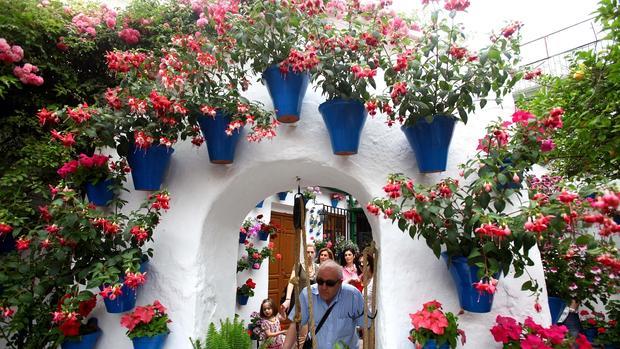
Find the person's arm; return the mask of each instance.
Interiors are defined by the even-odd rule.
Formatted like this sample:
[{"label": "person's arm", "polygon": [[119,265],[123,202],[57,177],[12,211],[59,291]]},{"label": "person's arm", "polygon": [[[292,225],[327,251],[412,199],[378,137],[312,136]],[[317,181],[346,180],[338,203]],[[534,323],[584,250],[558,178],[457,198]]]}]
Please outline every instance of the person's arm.
[{"label": "person's arm", "polygon": [[296,327],[294,323],[293,323],[291,324],[290,324],[288,329],[286,333],[285,340],[283,345],[283,349],[292,349],[294,345],[297,341],[297,331]]},{"label": "person's arm", "polygon": [[285,313],[289,310],[292,296],[293,296],[294,285],[290,281],[296,276],[294,268],[291,273],[291,274],[288,285],[287,285],[285,301],[282,304],[280,308],[281,312]]}]

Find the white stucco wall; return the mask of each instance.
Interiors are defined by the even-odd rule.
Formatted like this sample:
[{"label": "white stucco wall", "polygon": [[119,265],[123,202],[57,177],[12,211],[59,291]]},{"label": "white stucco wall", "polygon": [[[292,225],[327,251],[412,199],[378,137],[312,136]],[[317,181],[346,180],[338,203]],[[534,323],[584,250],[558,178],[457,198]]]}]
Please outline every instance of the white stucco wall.
[{"label": "white stucco wall", "polygon": [[[247,313],[257,310],[260,300],[266,297],[267,264],[259,270],[236,275],[236,263],[242,248],[238,241],[238,228],[249,211],[270,213],[271,205],[283,211],[288,206],[276,200],[275,193],[297,187],[296,176],[301,177],[301,186],[318,185],[342,189],[352,195],[363,205],[374,197],[382,195],[382,187],[389,172],[403,172],[419,182],[432,183],[446,176],[457,177],[457,165],[474,153],[477,142],[486,124],[498,116],[509,116],[513,110],[512,101],[506,102],[504,111],[492,104],[471,118],[468,125],[457,124],[445,174],[419,174],[415,158],[402,132],[397,128],[388,129],[380,117],[367,119],[358,155],[346,157],[333,155],[325,126],[317,109],[324,100],[319,93],[309,89],[304,102],[301,119],[296,126],[282,125],[275,140],[255,144],[240,141],[235,160],[232,165],[216,165],[209,163],[206,148],[195,149],[189,142],[177,143],[165,184],[171,195],[171,209],[165,214],[154,236],[155,256],[150,264],[149,279],[138,297],[138,304],[147,304],[157,298],[170,309],[171,333],[164,348],[175,349],[191,348],[188,337],[203,338],[210,322],[233,316],[235,312]],[[444,304],[445,310],[457,313],[459,309],[458,300],[445,264],[435,258],[423,241],[413,240],[388,221],[369,215],[375,241],[380,251],[377,274],[378,299],[377,336],[378,348],[412,348],[407,339],[410,324],[408,314],[418,310],[424,302],[435,299]],[[519,290],[523,280],[516,280],[509,276],[501,279],[492,312],[488,314],[462,314],[459,322],[467,334],[466,348],[498,348],[489,332],[497,314],[512,315],[521,318],[530,315],[544,324],[548,323],[548,310],[542,298],[543,313],[535,314],[533,307],[534,299]],[[119,323],[120,315],[107,314],[100,304],[95,313],[104,332],[98,347],[132,348]],[[244,282],[249,274],[259,283],[257,293],[242,312],[235,304],[236,281]],[[251,88],[250,96],[270,106],[271,102],[265,88],[259,85]],[[545,284],[536,250],[533,257],[538,263],[529,273]],[[132,206],[147,196],[146,192],[132,192],[126,195]],[[262,209],[255,209],[256,202],[268,197]]]}]

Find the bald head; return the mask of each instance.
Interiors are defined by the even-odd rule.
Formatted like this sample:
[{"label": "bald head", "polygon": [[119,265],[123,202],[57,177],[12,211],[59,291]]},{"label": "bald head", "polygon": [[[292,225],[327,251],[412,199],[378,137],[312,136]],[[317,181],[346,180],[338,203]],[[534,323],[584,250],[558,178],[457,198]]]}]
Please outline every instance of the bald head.
[{"label": "bald head", "polygon": [[335,260],[326,260],[319,266],[317,274],[317,277],[324,274],[328,273],[330,274],[335,273],[340,280],[343,279],[343,273],[342,266],[334,261]]}]

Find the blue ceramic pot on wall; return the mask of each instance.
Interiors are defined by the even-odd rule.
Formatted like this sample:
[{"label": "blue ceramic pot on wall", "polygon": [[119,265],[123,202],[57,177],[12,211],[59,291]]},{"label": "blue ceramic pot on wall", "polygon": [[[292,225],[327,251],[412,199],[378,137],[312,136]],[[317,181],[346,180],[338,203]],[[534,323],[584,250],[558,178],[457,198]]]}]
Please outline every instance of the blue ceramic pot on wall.
[{"label": "blue ceramic pot on wall", "polygon": [[269,233],[261,230],[258,232],[259,240],[263,241],[267,241],[269,237]]},{"label": "blue ceramic pot on wall", "polygon": [[551,320],[552,324],[557,324],[558,320],[566,307],[566,302],[560,298],[556,297],[550,297],[552,296],[548,297],[548,302],[550,310],[551,316]]},{"label": "blue ceramic pot on wall", "polygon": [[278,121],[284,123],[292,123],[297,122],[300,118],[301,108],[308,85],[309,81],[309,74],[305,72],[303,73],[296,73],[289,69],[288,73],[282,74],[278,65],[272,65],[261,75],[266,85],[272,100]]},{"label": "blue ceramic pot on wall", "polygon": [[198,117],[198,121],[199,125],[206,141],[210,162],[216,164],[229,164],[233,162],[236,148],[241,135],[241,129],[234,132],[230,136],[225,133],[231,118],[218,110],[215,117],[206,116],[202,115]]},{"label": "blue ceramic pot on wall", "polygon": [[280,201],[282,201],[286,200],[288,193],[289,192],[278,192],[278,194],[277,194]]},{"label": "blue ceramic pot on wall", "polygon": [[247,235],[241,232],[239,234],[239,243],[241,244],[245,243],[246,239],[247,239]]},{"label": "blue ceramic pot on wall", "polygon": [[[448,268],[456,287],[461,307],[465,310],[476,313],[486,313],[491,311],[493,299],[493,295],[485,292],[479,292],[474,288],[473,284],[480,281],[477,275],[479,267],[469,265],[466,257],[453,257],[450,261],[446,252],[442,252],[441,256],[448,264]],[[498,279],[499,275],[494,275],[494,278]]]},{"label": "blue ceramic pot on wall", "polygon": [[408,141],[415,154],[419,171],[424,173],[429,172],[438,172],[446,170],[448,152],[456,120],[453,116],[435,115],[430,123],[423,117],[413,125],[400,127],[405,134]]},{"label": "blue ceramic pot on wall", "polygon": [[331,199],[331,205],[334,209],[335,208],[338,206],[339,200],[335,199]]},{"label": "blue ceramic pot on wall", "polygon": [[169,333],[165,333],[156,336],[150,337],[138,337],[132,339],[134,349],[159,349],[163,348],[166,339]]},{"label": "blue ceramic pot on wall", "polygon": [[328,130],[331,142],[333,153],[336,155],[350,155],[357,154],[359,146],[361,134],[367,117],[367,111],[362,102],[357,100],[344,99],[336,98],[323,103],[318,107]]},{"label": "blue ceramic pot on wall", "polygon": [[161,145],[153,145],[145,149],[139,148],[132,144],[129,146],[129,152],[127,158],[130,167],[135,189],[140,190],[153,191],[160,190],[162,184],[172,156],[174,149]]},{"label": "blue ceramic pot on wall", "polygon": [[245,295],[237,295],[237,301],[239,305],[247,305],[249,298],[249,296]]},{"label": "blue ceramic pot on wall", "polygon": [[[104,304],[106,309],[108,313],[121,313],[126,312],[132,310],[135,306],[137,295],[137,290],[129,287],[124,284],[121,288],[122,294],[118,296],[113,300],[104,297]],[[123,280],[121,277],[121,283]]]},{"label": "blue ceramic pot on wall", "polygon": [[436,341],[434,339],[430,339],[423,345],[425,346],[417,346],[417,348],[424,349],[449,349],[449,343],[447,342],[439,346],[438,346]]},{"label": "blue ceramic pot on wall", "polygon": [[67,339],[61,343],[61,349],[91,349],[95,348],[97,342],[103,331],[99,330],[98,331],[78,337],[76,340],[72,339]]},{"label": "blue ceramic pot on wall", "polygon": [[85,187],[86,191],[89,201],[97,206],[107,206],[110,201],[113,200],[115,193],[110,187],[113,183],[112,179],[108,179],[103,181],[100,181],[96,184],[86,183]]}]

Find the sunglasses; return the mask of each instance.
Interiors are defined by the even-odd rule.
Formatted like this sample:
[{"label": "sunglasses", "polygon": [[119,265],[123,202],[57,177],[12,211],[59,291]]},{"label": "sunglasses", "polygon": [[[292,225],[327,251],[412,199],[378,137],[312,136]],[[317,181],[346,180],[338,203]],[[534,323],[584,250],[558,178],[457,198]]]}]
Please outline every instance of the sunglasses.
[{"label": "sunglasses", "polygon": [[324,284],[329,287],[333,287],[341,280],[324,280],[320,278],[319,277],[316,281],[319,286],[321,286]]}]

